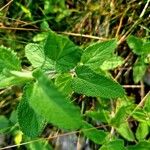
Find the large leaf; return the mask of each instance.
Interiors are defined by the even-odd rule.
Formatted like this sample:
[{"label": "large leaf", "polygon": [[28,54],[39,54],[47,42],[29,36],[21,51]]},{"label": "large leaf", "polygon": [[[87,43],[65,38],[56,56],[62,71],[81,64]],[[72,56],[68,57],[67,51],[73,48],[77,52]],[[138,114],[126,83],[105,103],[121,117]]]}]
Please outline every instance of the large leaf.
[{"label": "large leaf", "polygon": [[44,49],[45,49],[45,54],[47,57],[55,62],[55,66],[57,71],[67,71],[75,67],[78,62],[80,61],[81,51],[79,47],[78,47],[71,41],[67,38],[57,34],[53,32],[50,32],[48,37],[46,41]]},{"label": "large leaf", "polygon": [[12,50],[3,46],[0,46],[0,71],[1,73],[3,69],[17,70],[21,70],[21,64],[15,52]]},{"label": "large leaf", "polygon": [[115,40],[109,40],[111,41],[99,42],[95,43],[86,48],[82,56],[81,60],[83,63],[83,64],[87,65],[92,68],[99,68],[99,67],[104,61],[109,60],[112,56],[117,46],[117,41]]},{"label": "large leaf", "polygon": [[94,143],[99,144],[103,144],[106,139],[106,138],[108,134],[102,130],[99,130],[94,127],[90,124],[86,122],[83,122],[83,125],[82,130],[85,136],[94,142]]},{"label": "large leaf", "polygon": [[107,143],[102,146],[99,150],[126,150],[124,146],[124,141],[119,139],[115,140],[114,140]]},{"label": "large leaf", "polygon": [[18,116],[18,121],[22,131],[23,131],[24,134],[30,137],[34,137],[38,136],[41,132],[43,128],[45,123],[45,119],[35,112],[29,104],[29,100],[31,96],[32,90],[32,85],[28,85],[24,90],[24,91],[21,102],[20,103],[17,110]]},{"label": "large leaf", "polygon": [[88,96],[100,97],[109,98],[115,98],[124,96],[125,93],[122,87],[116,82],[102,75],[97,74],[87,67],[85,66],[79,66],[76,70],[77,78],[76,76],[73,80],[72,87],[74,91],[78,93],[87,95]]},{"label": "large leaf", "polygon": [[53,124],[61,128],[66,129],[77,129],[81,126],[82,122],[81,116],[80,115],[80,111],[67,99],[61,94],[49,79],[45,76],[44,76],[42,72],[38,71],[37,70],[34,74],[34,75],[38,82],[34,84],[34,86],[32,94],[30,101],[30,104],[35,111],[43,116],[48,122]]},{"label": "large leaf", "polygon": [[38,44],[31,43],[29,44],[25,47],[25,54],[28,59],[31,63],[34,68],[42,67],[43,68],[49,70],[54,68],[54,62],[46,57],[44,53],[44,47],[42,45]]}]

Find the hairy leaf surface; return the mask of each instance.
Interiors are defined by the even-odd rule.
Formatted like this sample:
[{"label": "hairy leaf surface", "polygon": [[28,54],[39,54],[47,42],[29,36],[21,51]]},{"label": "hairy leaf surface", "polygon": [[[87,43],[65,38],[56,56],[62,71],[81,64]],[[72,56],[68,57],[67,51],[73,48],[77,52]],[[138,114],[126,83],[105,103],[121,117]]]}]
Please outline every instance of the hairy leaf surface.
[{"label": "hairy leaf surface", "polygon": [[30,104],[35,111],[43,116],[48,122],[53,124],[61,128],[66,129],[77,129],[81,126],[82,120],[81,121],[80,111],[67,99],[60,93],[50,80],[39,71],[35,71],[34,75],[38,82],[34,84],[33,92],[30,100]]},{"label": "hairy leaf surface", "polygon": [[44,49],[42,45],[38,44],[31,43],[29,44],[25,47],[25,52],[26,56],[31,63],[34,68],[42,67],[43,68],[47,70],[50,70],[54,68],[54,62],[46,57],[44,53]]},{"label": "hairy leaf surface", "polygon": [[97,144],[101,144],[104,143],[105,139],[106,138],[108,134],[102,130],[99,130],[95,128],[90,124],[86,122],[83,122],[83,125],[82,130],[84,134],[84,135]]},{"label": "hairy leaf surface", "polygon": [[102,146],[99,150],[126,150],[124,146],[124,141],[119,139],[115,140],[114,140],[107,143]]},{"label": "hairy leaf surface", "polygon": [[41,115],[37,114],[29,104],[29,102],[31,95],[32,91],[32,87],[33,86],[29,85],[24,89],[24,95],[23,93],[22,99],[19,105],[17,110],[18,116],[18,120],[20,127],[24,134],[30,137],[34,137],[38,136],[41,132],[44,126],[45,120]]},{"label": "hairy leaf surface", "polygon": [[84,64],[89,66],[90,67],[94,68],[96,68],[94,67],[99,68],[99,67],[104,61],[109,60],[112,56],[117,46],[117,41],[115,40],[109,40],[111,41],[99,42],[98,42],[86,48],[82,56],[81,60],[83,63]]},{"label": "hairy leaf surface", "polygon": [[120,125],[117,129],[116,127],[116,129],[119,134],[127,140],[130,141],[134,141],[135,140],[134,135],[131,129],[130,128],[129,124],[126,122],[121,124]]},{"label": "hairy leaf surface", "polygon": [[97,74],[87,67],[85,66],[79,66],[76,70],[77,77],[74,78],[72,83],[72,87],[75,92],[89,96],[98,97],[111,98],[115,98],[124,96],[125,93],[122,87],[116,82],[102,75]]},{"label": "hairy leaf surface", "polygon": [[80,60],[81,55],[81,51],[79,47],[77,46],[71,41],[67,38],[63,36],[57,34],[53,32],[50,32],[45,44],[44,51],[45,49],[45,54],[47,57],[55,62],[55,66],[57,71],[67,71],[75,67],[76,65]]},{"label": "hairy leaf surface", "polygon": [[145,54],[149,54],[150,52],[150,42],[142,41],[143,40],[139,38],[132,35],[127,38],[127,42],[129,46],[135,54],[140,55]]},{"label": "hairy leaf surface", "polygon": [[67,96],[68,95],[72,93],[71,83],[72,81],[72,76],[70,74],[64,73],[66,74],[59,74],[56,78],[55,80],[55,84],[62,93]]},{"label": "hairy leaf surface", "polygon": [[10,49],[3,46],[0,46],[0,72],[4,71],[2,70],[4,69],[17,70],[21,70],[21,63],[16,54],[13,50]]}]

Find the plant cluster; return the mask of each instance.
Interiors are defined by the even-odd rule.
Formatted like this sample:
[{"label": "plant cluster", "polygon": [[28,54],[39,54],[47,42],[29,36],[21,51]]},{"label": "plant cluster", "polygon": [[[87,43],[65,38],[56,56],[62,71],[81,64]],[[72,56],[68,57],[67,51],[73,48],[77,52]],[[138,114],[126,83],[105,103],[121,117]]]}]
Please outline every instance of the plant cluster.
[{"label": "plant cluster", "polygon": [[[14,51],[3,46],[0,47],[0,73],[0,89],[16,85],[23,85],[23,95],[20,97],[19,104],[16,111],[17,119],[15,122],[8,120],[5,116],[1,116],[0,120],[1,124],[1,128],[0,132],[8,132],[12,130],[20,130],[19,135],[22,136],[30,137],[31,139],[39,136],[48,123],[65,132],[79,130],[80,134],[88,138],[96,144],[101,145],[99,149],[104,150],[111,148],[112,150],[121,149],[135,149],[141,147],[145,147],[149,148],[150,144],[145,140],[149,132],[150,120],[149,122],[150,115],[149,105],[150,103],[150,93],[144,99],[142,105],[135,105],[133,100],[128,97],[120,84],[115,81],[108,71],[108,70],[113,69],[123,64],[124,60],[114,52],[117,47],[117,39],[112,39],[107,41],[94,43],[83,49],[76,45],[66,37],[57,34],[49,29],[49,31],[45,33],[45,37],[40,42],[27,44],[25,48],[25,55],[31,64],[31,66],[26,69],[22,68],[21,62]],[[137,74],[138,68],[146,68],[146,65],[150,63],[149,58],[149,51],[150,43],[133,36],[130,36],[126,41],[133,52],[140,56],[134,67],[134,79],[136,82],[140,81],[144,74]],[[138,123],[136,131],[134,136],[131,125],[134,121]],[[95,106],[89,108],[84,106],[88,102],[90,102],[90,97]],[[129,142],[138,142],[138,145],[130,146]],[[123,143],[125,138],[128,143]],[[77,105],[81,101],[82,105]],[[89,119],[93,121],[88,122]]]}]

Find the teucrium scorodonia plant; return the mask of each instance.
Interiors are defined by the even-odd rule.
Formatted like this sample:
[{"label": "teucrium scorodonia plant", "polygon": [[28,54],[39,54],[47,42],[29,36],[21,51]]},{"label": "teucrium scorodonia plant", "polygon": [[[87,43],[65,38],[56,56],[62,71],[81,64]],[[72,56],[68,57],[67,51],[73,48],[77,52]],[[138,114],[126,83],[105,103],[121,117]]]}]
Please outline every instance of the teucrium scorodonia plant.
[{"label": "teucrium scorodonia plant", "polygon": [[[13,51],[2,46],[0,48],[0,88],[21,84],[24,85],[23,96],[17,109],[19,125],[24,134],[30,137],[36,137],[40,134],[47,123],[49,123],[61,129],[65,130],[88,129],[92,127],[83,117],[80,113],[80,108],[70,100],[72,93],[77,93],[86,96],[108,99],[115,99],[119,97],[124,97],[125,93],[121,85],[112,79],[100,73],[100,66],[106,62],[108,62],[113,57],[121,59],[113,53],[117,46],[117,40],[111,40],[104,42],[97,42],[84,49],[84,50],[77,46],[66,37],[57,34],[51,31],[50,30],[44,42],[39,44],[35,43],[29,43],[25,48],[25,54],[33,69],[29,71],[21,69],[21,62]],[[83,134],[99,145],[104,143],[108,133],[102,130],[97,130],[96,128],[92,131],[83,131]],[[121,145],[121,141],[116,142]],[[116,63],[113,67],[117,66]]]}]

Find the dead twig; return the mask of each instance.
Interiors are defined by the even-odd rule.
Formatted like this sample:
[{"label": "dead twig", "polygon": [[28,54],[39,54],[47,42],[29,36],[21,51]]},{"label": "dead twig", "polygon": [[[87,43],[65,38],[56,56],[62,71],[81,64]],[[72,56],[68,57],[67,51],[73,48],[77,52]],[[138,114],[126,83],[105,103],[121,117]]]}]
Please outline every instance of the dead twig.
[{"label": "dead twig", "polygon": [[1,12],[3,10],[13,2],[13,0],[10,1],[5,5],[1,8],[0,9]]}]

